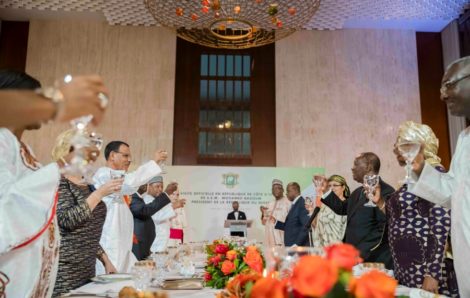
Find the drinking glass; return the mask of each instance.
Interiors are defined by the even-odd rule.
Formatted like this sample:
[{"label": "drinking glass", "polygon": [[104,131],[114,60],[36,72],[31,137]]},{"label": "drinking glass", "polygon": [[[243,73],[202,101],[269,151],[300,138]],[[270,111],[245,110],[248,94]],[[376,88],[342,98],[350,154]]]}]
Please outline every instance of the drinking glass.
[{"label": "drinking glass", "polygon": [[374,196],[375,190],[379,182],[380,175],[365,175],[364,178],[364,186],[367,190],[367,194],[368,202],[363,206],[370,207],[376,207],[376,205],[372,200]]},{"label": "drinking glass", "polygon": [[413,161],[416,157],[419,152],[421,147],[421,143],[417,142],[408,141],[404,141],[397,144],[397,148],[401,155],[405,158],[406,162],[405,171],[406,169],[406,176],[404,182],[408,185],[409,185],[415,182],[411,175],[412,167],[411,165]]},{"label": "drinking glass", "polygon": [[[161,161],[157,164],[159,165],[161,169],[161,173],[159,174],[167,174],[166,168],[166,164],[164,160]],[[167,153],[167,151],[162,151],[165,153]]]},{"label": "drinking glass", "polygon": [[168,257],[168,252],[164,251],[165,252],[156,252],[152,254],[152,259],[153,259],[155,263],[155,267],[156,271],[154,276],[156,284],[160,286],[163,284],[164,278],[165,267],[167,263]]},{"label": "drinking glass", "polygon": [[289,247],[287,248],[281,245],[277,246],[270,248],[267,254],[266,263],[267,274],[271,277],[281,279],[283,279],[291,276],[293,272],[293,268],[299,261],[302,256],[311,255],[323,255],[324,253],[323,248],[315,247]]},{"label": "drinking glass", "polygon": [[[86,177],[89,176],[92,170],[90,164],[91,164],[86,155],[86,147],[95,146],[99,151],[101,148],[103,143],[103,139],[101,135],[95,132],[88,133],[87,127],[93,118],[93,115],[88,115],[77,118],[71,120],[70,123],[74,132],[74,134],[71,139],[71,144],[75,151],[75,155],[67,166],[63,168],[61,172],[64,174],[68,174]],[[59,88],[61,84],[66,83],[64,84],[70,83],[72,79],[72,75],[66,75],[63,80],[63,83],[56,81],[54,84],[55,88]]]},{"label": "drinking glass", "polygon": [[110,176],[112,180],[121,179],[125,177],[125,175],[124,171],[116,170],[110,170]]},{"label": "drinking glass", "polygon": [[268,207],[262,206],[261,205],[260,209],[262,213],[263,219],[265,220],[269,220],[269,216]]},{"label": "drinking glass", "polygon": [[147,289],[149,287],[151,279],[151,273],[152,271],[150,267],[140,265],[136,265],[131,268],[131,270],[132,278],[135,284],[136,289],[139,291],[143,291]]},{"label": "drinking glass", "polygon": [[101,150],[104,142],[102,134],[93,131],[89,133],[89,138],[91,145],[95,146],[98,150]]},{"label": "drinking glass", "polygon": [[[110,170],[110,176],[112,180],[121,179],[125,178],[125,172],[121,170]],[[115,194],[119,194],[122,192],[120,191],[116,191]]]},{"label": "drinking glass", "polygon": [[321,176],[315,176],[313,181],[316,189],[318,190],[319,189],[322,187],[323,180]]},{"label": "drinking glass", "polygon": [[313,200],[311,199],[313,198],[307,197],[305,199],[305,204],[309,206],[312,206],[313,204]]}]

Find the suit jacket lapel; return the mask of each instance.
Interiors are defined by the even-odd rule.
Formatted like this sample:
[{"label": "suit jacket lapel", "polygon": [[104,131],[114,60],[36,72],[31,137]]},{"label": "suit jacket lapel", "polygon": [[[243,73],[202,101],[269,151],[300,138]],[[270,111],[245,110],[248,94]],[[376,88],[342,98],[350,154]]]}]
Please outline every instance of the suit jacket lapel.
[{"label": "suit jacket lapel", "polygon": [[295,210],[293,209],[295,209],[295,205],[296,205],[298,201],[294,204],[291,203],[291,206],[285,220],[286,223],[287,221],[287,219],[293,214]]},{"label": "suit jacket lapel", "polygon": [[349,222],[351,218],[359,208],[360,206],[364,205],[367,201],[367,199],[365,195],[364,190],[362,187],[358,198],[352,202],[348,202],[354,204],[355,202],[355,205],[351,207],[351,211],[349,212],[348,213],[348,217],[347,221]]}]

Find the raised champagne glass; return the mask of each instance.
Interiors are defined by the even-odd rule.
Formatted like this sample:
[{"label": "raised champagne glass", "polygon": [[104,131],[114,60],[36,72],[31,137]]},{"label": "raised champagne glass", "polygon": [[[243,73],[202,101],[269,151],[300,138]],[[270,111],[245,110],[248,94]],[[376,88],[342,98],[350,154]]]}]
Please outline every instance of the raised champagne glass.
[{"label": "raised champagne glass", "polygon": [[[158,163],[158,164],[161,169],[161,174],[167,174],[166,168],[166,164],[164,160],[163,160],[159,162]],[[165,151],[163,152],[167,154],[167,151]]]},{"label": "raised champagne glass", "polygon": [[380,175],[365,175],[364,178],[364,187],[366,188],[368,201],[364,206],[369,207],[376,207],[376,205],[372,200],[374,196],[376,187],[379,183],[380,179]]},{"label": "raised champagne glass", "polygon": [[[95,132],[88,132],[87,127],[93,118],[92,114],[71,120],[70,123],[74,132],[70,142],[75,152],[75,154],[70,163],[63,168],[62,173],[82,176],[87,180],[91,174],[92,168],[90,164],[89,156],[87,156],[87,148],[92,147],[96,147],[96,149],[101,150],[103,143],[102,135]],[[63,78],[63,83],[67,84],[72,81],[72,76],[69,74]],[[62,82],[55,81],[55,88],[58,88]],[[95,155],[96,158],[96,152],[90,153]]]},{"label": "raised champagne glass", "polygon": [[415,181],[411,175],[412,171],[412,167],[411,165],[413,161],[416,157],[419,152],[421,147],[421,143],[417,142],[409,141],[404,141],[397,144],[397,148],[401,155],[405,158],[406,162],[405,171],[406,169],[406,176],[404,182],[408,185],[409,185],[416,182]]}]

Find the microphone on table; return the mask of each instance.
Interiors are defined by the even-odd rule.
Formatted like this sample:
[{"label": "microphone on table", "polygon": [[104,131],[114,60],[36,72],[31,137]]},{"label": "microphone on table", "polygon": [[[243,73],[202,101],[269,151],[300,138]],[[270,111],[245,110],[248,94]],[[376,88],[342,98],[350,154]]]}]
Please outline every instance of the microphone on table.
[{"label": "microphone on table", "polygon": [[320,207],[316,206],[314,210],[308,222],[305,227],[305,228],[309,229],[310,228],[312,223],[320,211]]}]

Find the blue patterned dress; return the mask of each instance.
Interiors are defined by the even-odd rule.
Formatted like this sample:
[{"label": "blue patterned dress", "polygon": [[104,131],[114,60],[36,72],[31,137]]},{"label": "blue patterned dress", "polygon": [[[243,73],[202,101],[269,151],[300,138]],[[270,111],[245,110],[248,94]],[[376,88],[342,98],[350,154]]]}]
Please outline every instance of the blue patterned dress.
[{"label": "blue patterned dress", "polygon": [[389,233],[389,243],[394,265],[394,275],[401,285],[414,288],[421,288],[425,277],[429,275],[439,281],[439,293],[458,298],[458,291],[452,262],[445,258],[445,250],[450,231],[450,211],[446,209],[407,192],[407,186],[405,185],[390,196],[386,204],[386,211]]}]

